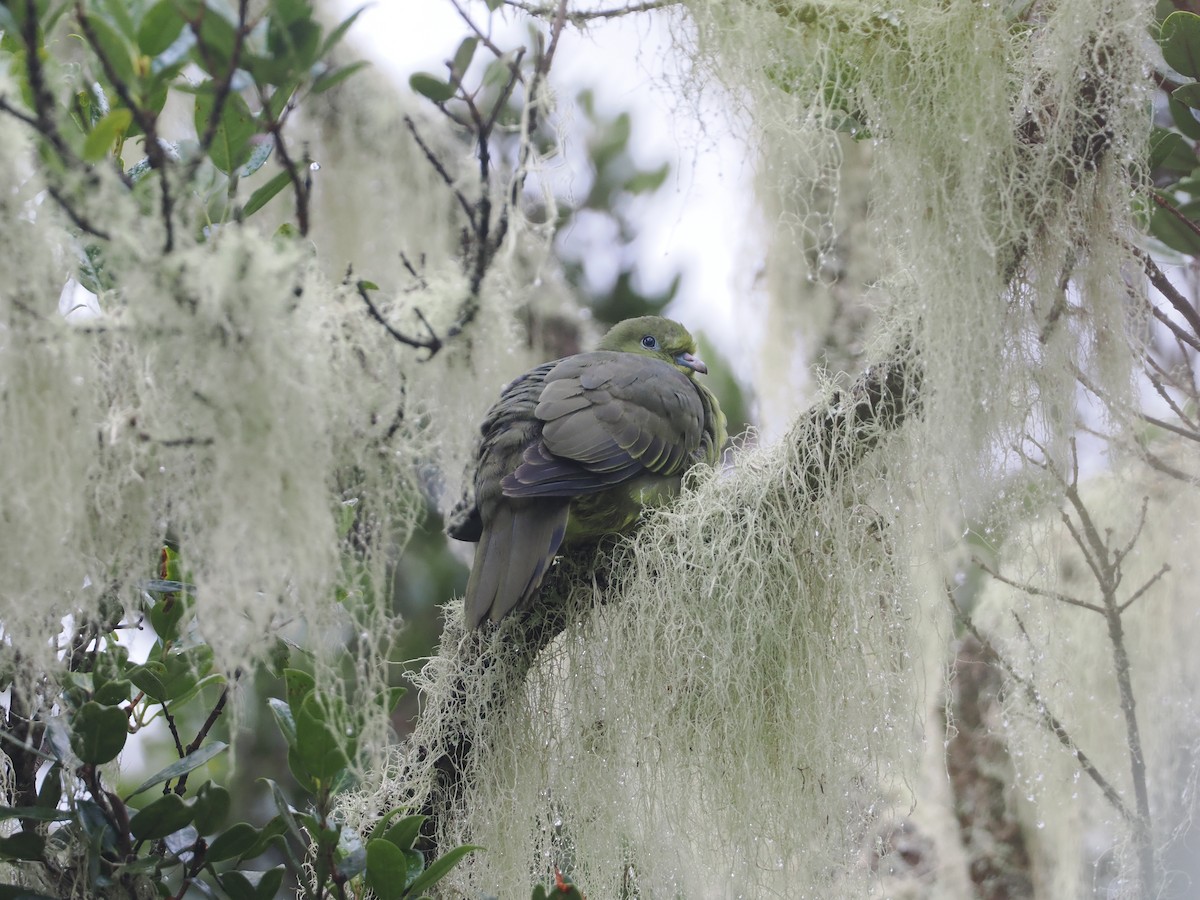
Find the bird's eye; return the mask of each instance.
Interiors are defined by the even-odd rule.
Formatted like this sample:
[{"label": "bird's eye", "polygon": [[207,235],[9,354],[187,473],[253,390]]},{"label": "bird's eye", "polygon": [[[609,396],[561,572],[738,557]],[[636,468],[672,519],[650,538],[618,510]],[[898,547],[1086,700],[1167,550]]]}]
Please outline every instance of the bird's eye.
[{"label": "bird's eye", "polygon": [[657,340],[651,335],[647,335],[642,338],[641,343],[644,348],[653,350],[657,348]]}]

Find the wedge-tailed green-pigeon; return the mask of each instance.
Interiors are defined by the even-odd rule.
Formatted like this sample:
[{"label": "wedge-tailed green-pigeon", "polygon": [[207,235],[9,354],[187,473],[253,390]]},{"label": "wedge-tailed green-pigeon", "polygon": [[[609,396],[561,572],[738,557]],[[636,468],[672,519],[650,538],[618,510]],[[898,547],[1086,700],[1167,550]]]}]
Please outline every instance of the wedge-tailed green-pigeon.
[{"label": "wedge-tailed green-pigeon", "polygon": [[625,320],[611,329],[595,350],[541,364],[509,384],[484,418],[473,484],[475,497],[461,505],[448,531],[454,539],[478,542],[465,598],[467,624],[473,629],[489,617],[496,622],[534,595],[561,545],[578,544],[630,528],[646,507],[675,494],[687,469],[699,462],[716,464],[726,436],[725,419],[713,394],[695,378],[708,371],[689,332],[678,322],[649,316]]}]

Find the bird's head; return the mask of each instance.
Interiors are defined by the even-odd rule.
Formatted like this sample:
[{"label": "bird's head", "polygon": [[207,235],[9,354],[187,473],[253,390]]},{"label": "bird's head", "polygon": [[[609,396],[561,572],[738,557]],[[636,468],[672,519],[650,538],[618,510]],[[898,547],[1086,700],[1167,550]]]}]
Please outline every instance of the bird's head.
[{"label": "bird's head", "polygon": [[697,354],[696,342],[684,326],[672,320],[655,316],[646,316],[624,320],[614,326],[599,343],[598,349],[603,350],[636,353],[661,359],[676,367],[684,374],[690,377],[697,373],[707,374],[707,367]]}]

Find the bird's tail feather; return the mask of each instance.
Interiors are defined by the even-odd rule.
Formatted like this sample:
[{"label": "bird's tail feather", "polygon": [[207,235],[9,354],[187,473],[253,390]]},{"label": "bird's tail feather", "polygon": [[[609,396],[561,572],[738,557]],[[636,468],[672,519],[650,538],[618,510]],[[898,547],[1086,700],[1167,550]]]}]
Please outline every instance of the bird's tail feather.
[{"label": "bird's tail feather", "polygon": [[483,531],[477,545],[474,563],[466,590],[465,605],[468,627],[477,628],[487,616],[497,622],[527,599],[537,590],[565,535],[568,503],[539,500],[532,502],[502,504]]}]

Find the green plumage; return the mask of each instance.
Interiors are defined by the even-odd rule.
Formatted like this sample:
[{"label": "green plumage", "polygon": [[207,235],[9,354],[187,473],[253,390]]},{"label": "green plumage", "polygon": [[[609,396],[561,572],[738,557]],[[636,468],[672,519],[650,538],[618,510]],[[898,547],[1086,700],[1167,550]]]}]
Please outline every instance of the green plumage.
[{"label": "green plumage", "polygon": [[478,543],[465,598],[467,623],[474,629],[487,617],[496,622],[534,594],[563,544],[581,543],[630,528],[646,506],[659,502],[677,492],[684,472],[697,462],[716,464],[725,438],[725,419],[713,394],[694,377],[708,371],[696,354],[695,341],[681,324],[659,317],[641,317],[620,322],[603,338],[598,349],[542,364],[508,385],[484,419],[473,485],[474,497],[462,505],[448,531],[453,538]]}]

